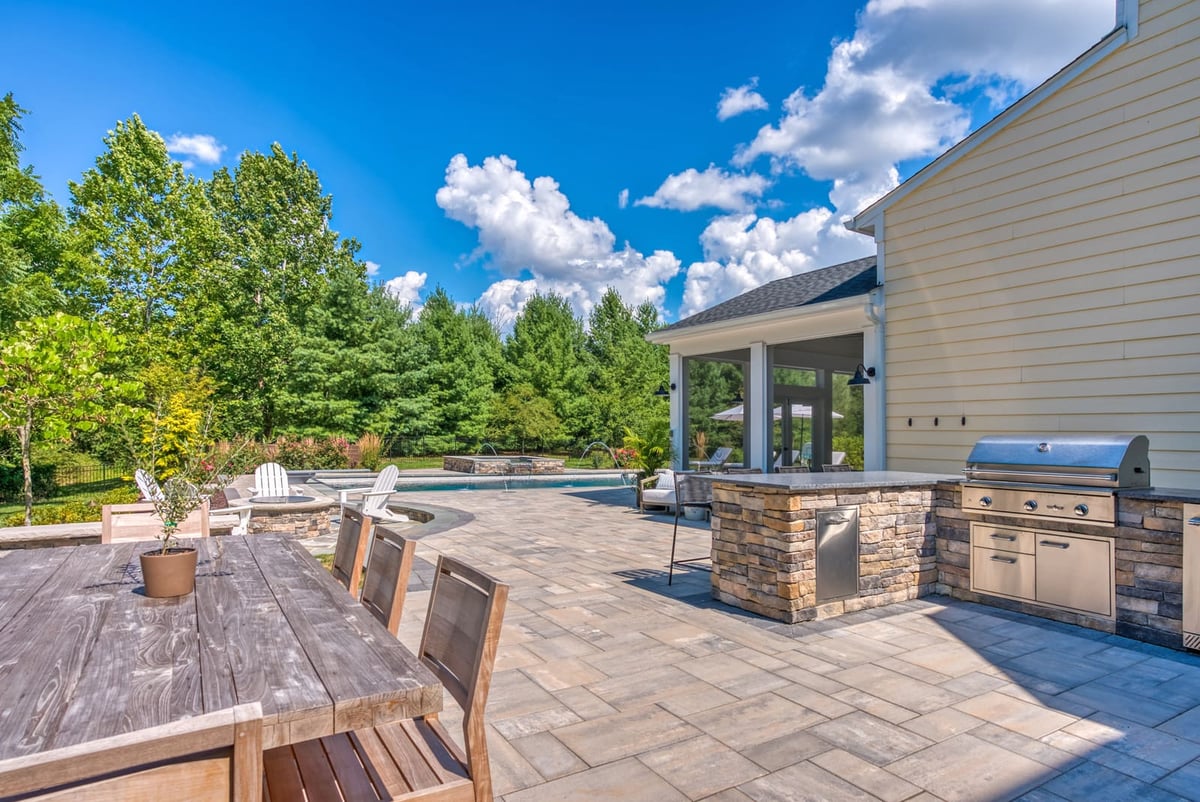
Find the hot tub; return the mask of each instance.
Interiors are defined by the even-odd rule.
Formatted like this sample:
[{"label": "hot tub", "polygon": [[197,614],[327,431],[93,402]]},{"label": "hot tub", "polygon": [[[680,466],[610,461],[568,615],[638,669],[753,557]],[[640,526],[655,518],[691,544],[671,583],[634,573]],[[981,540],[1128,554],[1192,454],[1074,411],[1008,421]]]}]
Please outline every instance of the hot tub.
[{"label": "hot tub", "polygon": [[560,459],[532,456],[448,455],[443,457],[443,469],[462,473],[496,475],[531,475],[562,474],[564,469],[564,460]]}]

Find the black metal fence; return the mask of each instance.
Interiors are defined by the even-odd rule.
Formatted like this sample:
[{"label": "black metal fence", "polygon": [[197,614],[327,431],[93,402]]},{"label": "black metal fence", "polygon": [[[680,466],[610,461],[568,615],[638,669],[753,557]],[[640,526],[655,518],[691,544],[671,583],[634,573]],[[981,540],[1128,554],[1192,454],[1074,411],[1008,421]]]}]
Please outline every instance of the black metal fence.
[{"label": "black metal fence", "polygon": [[99,464],[97,465],[60,466],[55,468],[54,481],[56,487],[60,488],[132,476],[133,468],[129,466]]}]

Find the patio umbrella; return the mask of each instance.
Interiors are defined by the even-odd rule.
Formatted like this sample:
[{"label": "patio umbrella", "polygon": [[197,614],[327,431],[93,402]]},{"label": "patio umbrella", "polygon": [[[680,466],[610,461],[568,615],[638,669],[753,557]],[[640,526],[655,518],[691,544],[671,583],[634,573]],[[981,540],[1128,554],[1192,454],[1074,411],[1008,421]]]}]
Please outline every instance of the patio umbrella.
[{"label": "patio umbrella", "polygon": [[[711,415],[711,419],[725,421],[742,421],[744,417],[743,405],[738,405]],[[791,415],[793,419],[800,418],[812,418],[812,407],[794,402],[791,406]],[[782,417],[782,404],[773,408],[773,418],[779,421]],[[831,415],[835,420],[845,417],[834,410]]]}]

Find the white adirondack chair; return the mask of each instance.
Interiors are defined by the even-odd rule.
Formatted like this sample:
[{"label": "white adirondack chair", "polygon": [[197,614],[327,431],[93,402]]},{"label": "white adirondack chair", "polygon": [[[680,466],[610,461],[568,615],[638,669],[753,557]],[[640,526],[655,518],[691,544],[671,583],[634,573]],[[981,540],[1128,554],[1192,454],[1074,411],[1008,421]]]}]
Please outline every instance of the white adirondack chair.
[{"label": "white adirondack chair", "polygon": [[394,491],[399,469],[394,465],[388,465],[379,474],[371,487],[345,489],[339,490],[339,502],[344,507],[353,495],[362,497],[362,515],[389,522],[400,522],[409,520],[407,516],[393,512],[387,508],[387,500]]},{"label": "white adirondack chair", "polygon": [[[103,508],[102,531],[102,542],[126,539],[148,539],[161,529],[161,522],[157,519],[153,502],[163,499],[162,490],[156,479],[147,470],[135,469],[134,477],[143,501],[134,504],[120,505],[107,505]],[[210,528],[224,529],[229,528],[234,536],[248,534],[252,509],[249,505],[232,502],[222,508],[212,510],[207,498],[201,508],[191,514],[181,527],[181,532],[190,533],[195,532],[207,538]]]},{"label": "white adirondack chair", "polygon": [[135,470],[134,476],[136,484],[143,499],[149,501],[153,501],[162,499],[162,492],[155,478],[146,470],[140,468]]},{"label": "white adirondack chair", "polygon": [[254,496],[269,497],[285,497],[291,495],[287,474],[285,469],[277,463],[271,462],[260,465],[255,469],[254,478],[255,486],[251,489]]}]

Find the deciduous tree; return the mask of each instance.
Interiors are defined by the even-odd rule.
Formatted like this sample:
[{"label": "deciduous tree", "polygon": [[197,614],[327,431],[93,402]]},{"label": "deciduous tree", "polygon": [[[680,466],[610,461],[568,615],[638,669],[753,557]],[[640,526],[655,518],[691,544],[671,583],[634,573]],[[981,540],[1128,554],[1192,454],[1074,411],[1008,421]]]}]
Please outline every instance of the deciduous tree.
[{"label": "deciduous tree", "polygon": [[19,441],[24,480],[25,526],[32,522],[31,449],[36,438],[65,438],[72,432],[119,420],[127,409],[124,402],[134,397],[140,388],[136,383],[122,381],[110,372],[112,361],[122,350],[122,341],[100,325],[61,312],[19,323],[14,334],[0,343],[0,429],[15,432]]}]

